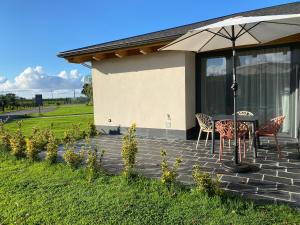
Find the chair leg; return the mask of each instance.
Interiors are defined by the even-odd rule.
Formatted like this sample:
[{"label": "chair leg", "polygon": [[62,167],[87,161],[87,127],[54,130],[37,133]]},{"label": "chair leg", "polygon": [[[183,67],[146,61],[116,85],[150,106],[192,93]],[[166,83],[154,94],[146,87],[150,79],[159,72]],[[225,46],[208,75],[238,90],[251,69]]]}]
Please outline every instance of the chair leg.
[{"label": "chair leg", "polygon": [[220,144],[219,157],[219,161],[223,160],[222,159],[223,149],[225,147],[223,145],[224,141],[223,143],[223,138],[220,137]]},{"label": "chair leg", "polygon": [[245,137],[244,135],[243,140],[244,153],[243,157],[245,160],[246,156],[246,142]]},{"label": "chair leg", "polygon": [[228,143],[229,148],[231,148],[231,140],[229,138]]},{"label": "chair leg", "polygon": [[205,148],[207,146],[208,136],[209,138],[209,133],[208,131],[206,137]]},{"label": "chair leg", "polygon": [[239,137],[238,142],[239,148],[238,146],[239,153],[239,157],[240,163],[242,161],[241,152],[241,137],[240,139]]},{"label": "chair leg", "polygon": [[281,157],[281,151],[280,147],[278,143],[278,140],[276,135],[274,135],[274,137],[277,149],[278,158],[280,159]]},{"label": "chair leg", "polygon": [[[248,135],[249,140],[248,138],[249,142],[249,146],[252,146],[251,142],[252,144],[252,133],[249,129],[249,135],[248,133],[249,137]],[[251,149],[251,147],[248,148]]]},{"label": "chair leg", "polygon": [[202,129],[200,129],[198,137],[196,147],[196,151],[197,149],[201,135],[202,131]]}]

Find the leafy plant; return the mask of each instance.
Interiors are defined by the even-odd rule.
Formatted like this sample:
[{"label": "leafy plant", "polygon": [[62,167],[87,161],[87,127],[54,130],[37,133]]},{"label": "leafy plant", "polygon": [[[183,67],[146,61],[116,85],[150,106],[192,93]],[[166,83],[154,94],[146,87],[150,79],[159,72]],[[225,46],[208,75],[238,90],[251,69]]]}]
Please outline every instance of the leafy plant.
[{"label": "leafy plant", "polygon": [[9,151],[10,149],[10,140],[11,136],[9,132],[5,129],[4,125],[6,121],[0,120],[0,139],[1,149],[6,150],[4,151]]},{"label": "leafy plant", "polygon": [[46,148],[47,152],[46,157],[45,159],[51,164],[56,162],[57,160],[58,150],[58,146],[57,141],[52,131],[50,131],[48,138],[48,142]]},{"label": "leafy plant", "polygon": [[13,155],[19,158],[19,157],[23,157],[25,156],[26,148],[26,143],[25,138],[23,134],[21,129],[22,123],[22,121],[18,121],[17,123],[18,127],[17,131],[10,137],[10,141],[11,151],[12,155]]},{"label": "leafy plant", "polygon": [[75,140],[74,136],[70,135],[68,141],[65,145],[64,147],[65,151],[64,156],[63,156],[65,161],[70,167],[74,169],[77,168],[83,163],[84,159],[84,151],[81,150],[80,152],[76,153],[75,150]]},{"label": "leafy plant", "polygon": [[31,160],[33,161],[38,159],[39,158],[38,153],[39,155],[39,147],[37,141],[33,138],[31,139],[25,139],[26,143],[26,157]]},{"label": "leafy plant", "polygon": [[161,156],[162,160],[161,163],[162,174],[161,179],[162,183],[164,183],[168,185],[168,187],[175,182],[178,176],[178,172],[177,172],[179,167],[182,162],[182,159],[179,157],[177,157],[173,167],[170,167],[168,162],[166,158],[167,154],[165,150],[161,150]]},{"label": "leafy plant", "polygon": [[198,165],[194,165],[193,167],[193,171],[192,175],[195,183],[196,185],[197,190],[207,193],[209,195],[213,195],[218,194],[218,195],[222,194],[222,189],[220,188],[220,184],[219,179],[215,180],[213,180],[210,174],[201,171],[201,167]]},{"label": "leafy plant", "polygon": [[50,129],[42,130],[38,128],[34,127],[33,129],[32,127],[32,134],[31,139],[34,140],[36,147],[41,151],[46,149],[46,146],[48,142],[48,140]]},{"label": "leafy plant", "polygon": [[87,172],[88,170],[87,179],[90,183],[91,182],[98,177],[102,169],[102,161],[104,154],[104,152],[106,151],[102,150],[99,156],[98,151],[98,146],[92,147],[91,145],[90,138],[88,137],[86,137],[86,142],[84,147],[84,150],[88,152],[87,165]]},{"label": "leafy plant", "polygon": [[128,130],[128,134],[127,134],[123,137],[122,150],[121,154],[124,162],[124,169],[123,173],[125,177],[131,177],[129,176],[133,175],[133,171],[135,163],[136,155],[138,151],[137,145],[136,134],[136,124],[132,124],[130,128]]},{"label": "leafy plant", "polygon": [[93,122],[89,122],[88,131],[89,136],[92,137],[99,135],[98,134],[98,132],[94,123]]}]

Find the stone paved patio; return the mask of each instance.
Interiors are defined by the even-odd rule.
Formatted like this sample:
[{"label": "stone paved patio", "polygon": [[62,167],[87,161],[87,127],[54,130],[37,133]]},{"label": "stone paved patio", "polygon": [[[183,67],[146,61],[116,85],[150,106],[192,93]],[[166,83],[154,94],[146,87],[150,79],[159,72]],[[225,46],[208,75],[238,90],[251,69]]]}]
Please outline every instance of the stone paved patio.
[{"label": "stone paved patio", "polygon": [[[196,151],[196,141],[192,140],[166,140],[160,139],[138,138],[137,168],[139,172],[149,177],[156,178],[160,178],[160,150],[165,148],[170,164],[175,161],[176,156],[181,156],[183,160],[179,170],[179,180],[184,183],[189,184],[193,183],[192,176],[192,166],[196,164],[200,164],[203,170],[210,173],[220,175],[222,188],[229,192],[233,192],[249,199],[255,200],[261,203],[269,202],[274,203],[287,203],[292,206],[300,208],[300,157],[295,145],[291,144],[285,144],[282,150],[282,159],[278,160],[275,149],[270,142],[267,148],[259,149],[258,154],[258,158],[254,161],[252,157],[252,152],[248,150],[246,160],[259,168],[256,172],[240,174],[234,174],[226,172],[218,160],[218,151],[219,143],[216,141],[216,154],[210,154],[210,143],[205,149],[203,140]],[[102,149],[106,150],[103,161],[104,166],[107,171],[116,174],[120,173],[123,167],[121,155],[121,136],[103,135],[92,140],[93,144],[99,143]],[[233,160],[233,154],[228,147],[225,149],[224,160]],[[79,147],[85,142],[79,142],[77,147]],[[265,140],[261,140],[263,145]]]}]

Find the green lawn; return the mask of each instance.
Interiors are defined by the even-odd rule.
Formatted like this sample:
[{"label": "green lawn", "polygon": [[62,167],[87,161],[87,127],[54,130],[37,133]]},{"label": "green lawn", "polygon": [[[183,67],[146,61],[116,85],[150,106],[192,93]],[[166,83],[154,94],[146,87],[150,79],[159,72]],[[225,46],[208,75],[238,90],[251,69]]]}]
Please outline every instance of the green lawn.
[{"label": "green lawn", "polygon": [[118,176],[111,176],[103,175],[92,183],[86,182],[86,173],[84,168],[73,171],[64,164],[58,164],[51,166],[44,162],[31,163],[26,160],[16,160],[6,153],[0,153],[0,224],[256,224],[300,224],[300,214],[285,206],[268,205],[259,207],[239,198],[234,199],[215,197],[209,197],[201,193],[177,187],[176,194],[170,192],[157,180],[141,178],[128,182]]},{"label": "green lawn", "polygon": [[[31,135],[32,133],[32,128],[34,127],[42,129],[49,128],[53,123],[53,130],[57,138],[59,138],[63,137],[64,131],[65,131],[72,127],[72,124],[76,124],[80,123],[81,124],[81,128],[84,129],[88,127],[88,123],[92,121],[93,121],[93,117],[92,113],[87,115],[71,116],[60,117],[56,117],[32,118],[24,119],[22,125],[22,132],[23,130],[25,136],[27,137]],[[5,127],[11,131],[15,131],[17,128],[17,123],[18,122],[14,121],[6,124]]]},{"label": "green lawn", "polygon": [[63,105],[58,107],[53,111],[45,113],[39,115],[37,114],[33,114],[29,116],[58,116],[67,115],[80,114],[84,114],[93,113],[93,106],[88,106],[84,104],[79,104],[75,105]]}]

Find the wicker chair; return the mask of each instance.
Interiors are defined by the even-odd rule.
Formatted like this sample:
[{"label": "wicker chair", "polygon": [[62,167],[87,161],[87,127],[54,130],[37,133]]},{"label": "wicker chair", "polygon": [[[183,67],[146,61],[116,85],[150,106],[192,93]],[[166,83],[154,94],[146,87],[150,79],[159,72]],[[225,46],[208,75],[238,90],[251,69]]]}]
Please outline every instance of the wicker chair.
[{"label": "wicker chair", "polygon": [[200,129],[197,141],[196,148],[197,149],[201,135],[202,132],[206,132],[207,133],[206,138],[205,147],[206,147],[208,139],[210,133],[212,133],[212,126],[211,117],[205,114],[199,113],[198,113],[194,116],[196,116]]},{"label": "wicker chair", "polygon": [[285,116],[279,116],[277,117],[272,119],[264,125],[260,126],[256,132],[256,136],[274,137],[275,143],[276,143],[278,158],[282,157],[281,156],[281,151],[280,147],[278,143],[277,135],[280,129],[281,128],[285,118]]},{"label": "wicker chair", "polygon": [[[222,120],[216,122],[216,130],[219,132],[220,136],[220,142],[219,161],[223,160],[222,159],[222,158],[224,147],[224,141],[227,140],[233,140],[234,138],[234,122],[231,120]],[[241,147],[241,139],[243,139],[243,145],[244,151],[243,158],[245,158],[246,154],[246,148],[245,137],[248,132],[248,127],[245,123],[239,122],[237,122],[238,130],[237,136],[238,140],[239,150],[239,158],[241,162],[242,160]]]}]

